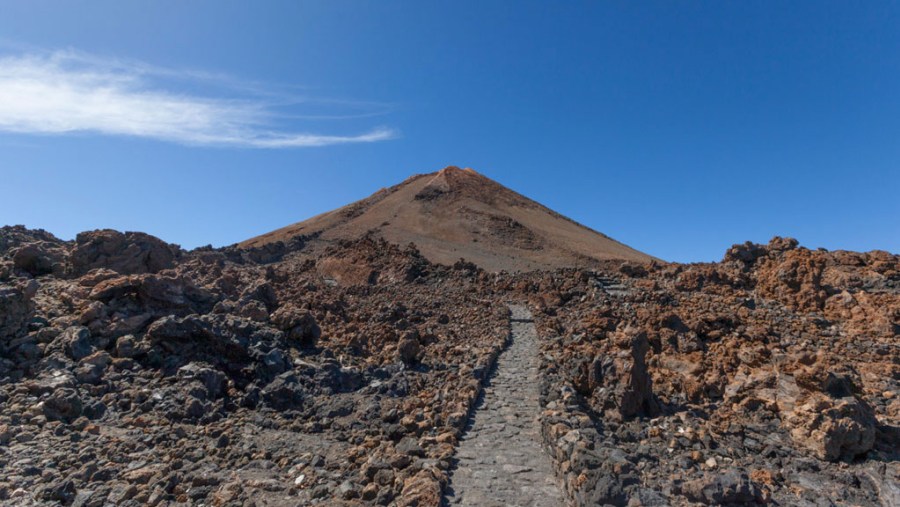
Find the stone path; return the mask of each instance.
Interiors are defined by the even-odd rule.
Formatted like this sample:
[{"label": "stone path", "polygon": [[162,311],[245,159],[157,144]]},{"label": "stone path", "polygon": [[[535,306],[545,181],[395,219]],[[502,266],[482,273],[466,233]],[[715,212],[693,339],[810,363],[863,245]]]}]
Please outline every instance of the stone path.
[{"label": "stone path", "polygon": [[556,507],[564,505],[549,458],[540,447],[539,424],[538,336],[529,311],[524,305],[509,305],[512,312],[512,343],[499,357],[497,367],[485,390],[484,396],[477,407],[474,417],[460,443],[456,456],[458,462],[451,476],[443,505]]}]

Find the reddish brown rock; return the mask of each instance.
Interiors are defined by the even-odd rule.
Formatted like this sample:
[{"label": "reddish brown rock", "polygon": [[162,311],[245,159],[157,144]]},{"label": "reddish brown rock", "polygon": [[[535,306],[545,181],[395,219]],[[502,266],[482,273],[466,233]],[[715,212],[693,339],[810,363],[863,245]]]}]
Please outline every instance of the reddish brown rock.
[{"label": "reddish brown rock", "polygon": [[136,232],[122,233],[114,230],[106,229],[78,234],[70,258],[73,275],[80,276],[95,268],[105,268],[124,274],[154,273],[174,266],[174,262],[180,253],[178,248],[147,234]]}]

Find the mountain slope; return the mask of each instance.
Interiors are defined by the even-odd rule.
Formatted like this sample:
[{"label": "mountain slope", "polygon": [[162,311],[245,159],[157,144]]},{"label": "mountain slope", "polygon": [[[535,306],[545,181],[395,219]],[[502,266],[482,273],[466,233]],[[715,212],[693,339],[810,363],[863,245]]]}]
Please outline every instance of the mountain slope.
[{"label": "mountain slope", "polygon": [[256,247],[295,236],[317,234],[320,240],[329,241],[358,238],[371,231],[395,244],[414,243],[426,258],[436,263],[451,264],[462,258],[490,271],[507,270],[511,271],[591,265],[603,260],[616,259],[644,262],[654,258],[579,224],[525,197],[470,169],[448,167],[438,172],[413,176],[396,186],[378,191],[370,197],[344,207],[245,241],[239,246]]}]

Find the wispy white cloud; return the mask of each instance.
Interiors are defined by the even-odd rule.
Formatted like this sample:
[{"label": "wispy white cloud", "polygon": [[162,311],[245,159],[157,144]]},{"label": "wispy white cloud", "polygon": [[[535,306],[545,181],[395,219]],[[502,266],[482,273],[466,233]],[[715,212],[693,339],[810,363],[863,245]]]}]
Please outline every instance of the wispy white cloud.
[{"label": "wispy white cloud", "polygon": [[[0,131],[29,134],[50,134],[89,133],[141,137],[192,145],[270,148],[312,147],[353,143],[371,143],[397,137],[395,130],[380,127],[361,134],[337,135],[292,131],[281,126],[286,118],[323,118],[334,119],[369,116],[377,113],[292,115],[281,109],[288,103],[301,101],[282,94],[268,93],[257,83],[240,83],[220,75],[155,67],[141,62],[107,59],[70,51],[37,53],[0,57]],[[202,95],[196,92],[199,83],[219,85],[219,93]],[[181,91],[187,83],[189,91]]]}]

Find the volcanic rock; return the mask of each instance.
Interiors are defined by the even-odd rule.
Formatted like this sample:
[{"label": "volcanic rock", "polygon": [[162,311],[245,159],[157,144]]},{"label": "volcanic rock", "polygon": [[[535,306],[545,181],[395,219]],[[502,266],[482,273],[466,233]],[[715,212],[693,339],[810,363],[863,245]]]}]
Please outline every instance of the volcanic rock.
[{"label": "volcanic rock", "polygon": [[172,267],[179,252],[177,247],[165,243],[157,238],[143,233],[133,232],[123,233],[107,229],[81,233],[77,235],[70,259],[73,275],[80,276],[95,268],[105,268],[124,274],[154,273]]}]

